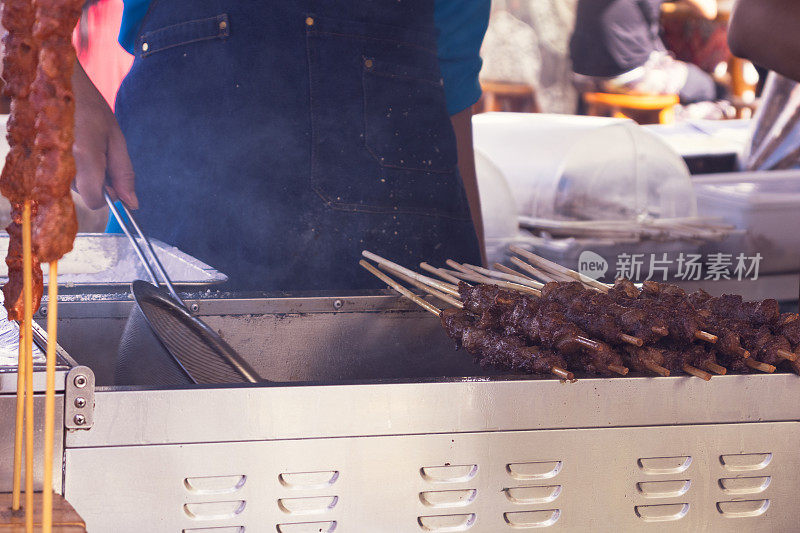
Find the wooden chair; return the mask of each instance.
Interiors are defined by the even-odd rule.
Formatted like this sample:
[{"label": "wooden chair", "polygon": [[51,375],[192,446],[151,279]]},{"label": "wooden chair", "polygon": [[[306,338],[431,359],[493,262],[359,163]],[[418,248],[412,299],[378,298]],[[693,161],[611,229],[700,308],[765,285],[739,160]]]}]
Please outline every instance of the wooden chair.
[{"label": "wooden chair", "polygon": [[481,81],[483,95],[476,105],[475,113],[498,111],[515,112],[539,112],[539,108],[536,100],[534,88],[527,84],[489,81]]},{"label": "wooden chair", "polygon": [[635,95],[589,92],[584,94],[583,98],[587,108],[587,114],[591,116],[611,116],[621,118],[630,118],[641,124],[651,124],[655,123],[670,124],[674,122],[674,105],[679,104],[679,96],[674,94],[664,95]]}]

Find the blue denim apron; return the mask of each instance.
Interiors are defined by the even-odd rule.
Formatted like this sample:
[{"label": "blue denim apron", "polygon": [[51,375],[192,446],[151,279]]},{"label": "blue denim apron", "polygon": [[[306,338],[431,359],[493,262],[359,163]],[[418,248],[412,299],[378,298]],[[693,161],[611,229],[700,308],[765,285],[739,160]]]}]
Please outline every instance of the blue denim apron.
[{"label": "blue denim apron", "polygon": [[357,265],[363,248],[413,267],[423,260],[442,264],[447,257],[478,263],[479,250],[456,160],[455,138],[447,115],[437,59],[432,0],[368,0],[192,1],[154,0],[139,32],[134,63],[118,94],[116,109],[134,165],[141,208],[137,217],[150,235],[175,245],[229,275],[231,288],[247,290],[347,290],[378,287],[378,283]]}]

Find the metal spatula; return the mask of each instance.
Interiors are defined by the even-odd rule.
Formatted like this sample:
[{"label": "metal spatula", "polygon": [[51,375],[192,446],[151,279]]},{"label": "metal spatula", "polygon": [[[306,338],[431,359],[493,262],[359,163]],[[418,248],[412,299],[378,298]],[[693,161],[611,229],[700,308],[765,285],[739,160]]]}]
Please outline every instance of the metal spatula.
[{"label": "metal spatula", "polygon": [[[143,241],[152,260],[167,289],[159,288],[155,271],[110,196],[104,193],[107,204],[133,246],[153,284],[140,280],[132,282],[132,291],[137,304],[152,332],[176,363],[178,368],[166,361],[143,361],[145,367],[153,369],[160,374],[171,375],[161,381],[161,376],[154,376],[154,382],[179,380],[182,374],[192,382],[205,384],[218,383],[256,382],[263,381],[247,362],[212,329],[198,318],[193,316],[178,295],[151,244],[128,209],[122,204],[123,210],[134,230]],[[142,357],[153,356],[142,353]]]}]

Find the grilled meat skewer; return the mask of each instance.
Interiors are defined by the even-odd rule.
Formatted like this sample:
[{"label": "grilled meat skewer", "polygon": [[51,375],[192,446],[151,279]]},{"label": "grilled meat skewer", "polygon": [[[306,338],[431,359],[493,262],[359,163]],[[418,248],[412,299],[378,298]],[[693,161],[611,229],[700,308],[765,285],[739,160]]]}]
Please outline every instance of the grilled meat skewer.
[{"label": "grilled meat skewer", "polygon": [[597,373],[627,373],[622,358],[611,349],[607,344],[590,339],[586,334],[563,314],[557,304],[518,293],[484,285],[470,286],[460,284],[459,289],[465,309],[479,316],[478,325],[484,328],[489,328],[509,334],[525,337],[531,342],[556,351],[588,372]]},{"label": "grilled meat skewer", "polygon": [[574,379],[574,375],[566,370],[567,364],[563,358],[554,352],[537,347],[527,346],[521,337],[504,335],[477,327],[476,320],[463,310],[449,308],[443,310],[440,316],[441,323],[449,337],[455,340],[458,345],[477,358],[480,365],[536,374],[553,374],[563,379]]}]

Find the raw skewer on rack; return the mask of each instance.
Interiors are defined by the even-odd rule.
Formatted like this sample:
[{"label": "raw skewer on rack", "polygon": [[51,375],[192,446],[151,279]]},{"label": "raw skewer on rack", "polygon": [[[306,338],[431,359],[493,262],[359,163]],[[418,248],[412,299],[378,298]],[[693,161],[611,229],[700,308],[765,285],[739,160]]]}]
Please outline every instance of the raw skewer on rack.
[{"label": "raw skewer on rack", "polygon": [[418,296],[364,260],[360,260],[360,265],[402,295],[439,317],[448,335],[479,360],[482,365],[490,365],[508,370],[523,371],[530,373],[551,373],[562,379],[573,380],[575,375],[565,369],[566,364],[559,356],[546,350],[525,345],[521,338],[501,335],[477,327],[471,317],[466,313],[456,308],[441,310]]}]

